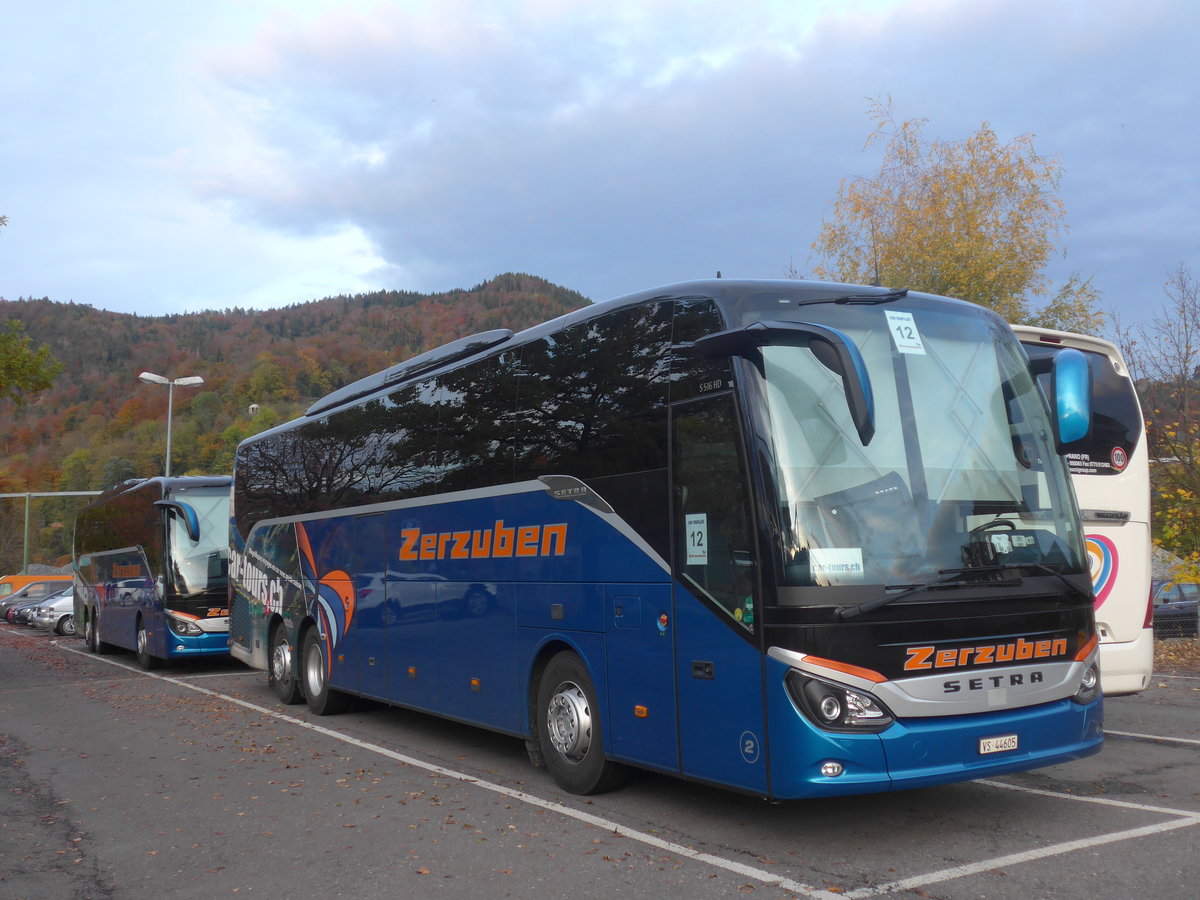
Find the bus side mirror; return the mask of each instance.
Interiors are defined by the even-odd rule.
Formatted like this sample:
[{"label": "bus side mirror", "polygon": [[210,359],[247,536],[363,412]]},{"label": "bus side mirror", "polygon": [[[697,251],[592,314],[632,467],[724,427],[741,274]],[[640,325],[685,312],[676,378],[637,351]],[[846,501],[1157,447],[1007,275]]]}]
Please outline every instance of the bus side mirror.
[{"label": "bus side mirror", "polygon": [[189,504],[178,501],[166,500],[155,501],[155,506],[175,512],[180,516],[185,525],[189,539],[193,542],[199,541],[200,535],[198,516],[195,511]]},{"label": "bus side mirror", "polygon": [[812,323],[796,322],[758,321],[743,328],[708,335],[697,340],[694,347],[705,356],[715,358],[735,355],[750,358],[762,372],[761,346],[791,346],[808,348],[821,364],[841,378],[849,413],[863,446],[868,446],[875,433],[875,419],[872,387],[866,365],[857,346],[851,338],[836,329]]},{"label": "bus side mirror", "polygon": [[1058,453],[1064,453],[1066,446],[1087,437],[1091,429],[1091,374],[1086,357],[1082,352],[1072,348],[1064,348],[1055,355],[1051,380],[1051,393]]}]

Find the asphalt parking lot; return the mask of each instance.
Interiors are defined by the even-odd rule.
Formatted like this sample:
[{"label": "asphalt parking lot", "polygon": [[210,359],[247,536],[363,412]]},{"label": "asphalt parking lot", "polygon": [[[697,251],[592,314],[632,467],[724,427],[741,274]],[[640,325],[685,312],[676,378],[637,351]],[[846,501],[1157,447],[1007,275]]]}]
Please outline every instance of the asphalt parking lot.
[{"label": "asphalt parking lot", "polygon": [[[91,657],[77,641],[0,628],[0,720],[5,724],[4,814],[0,837],[0,895],[94,897],[274,895],[419,896],[708,897],[982,898],[1192,896],[1200,877],[1200,672],[1163,671],[1143,694],[1106,701],[1107,742],[1101,754],[1068,764],[999,779],[864,797],[778,805],[649,773],[613,793],[586,798],[561,794],[542,772],[529,768],[519,741],[427,716],[368,704],[339,717],[313,718],[304,707],[280,707],[260,675],[231,663],[182,666],[147,675],[127,656]],[[55,893],[10,891],[20,884],[55,887]]]}]

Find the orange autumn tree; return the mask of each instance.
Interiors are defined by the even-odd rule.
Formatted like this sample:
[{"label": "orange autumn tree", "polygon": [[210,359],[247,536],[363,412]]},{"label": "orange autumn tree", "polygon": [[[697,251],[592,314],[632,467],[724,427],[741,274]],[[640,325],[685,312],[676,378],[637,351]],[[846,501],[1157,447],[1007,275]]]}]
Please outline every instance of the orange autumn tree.
[{"label": "orange autumn tree", "polygon": [[[844,282],[902,287],[960,298],[990,307],[1007,320],[1094,334],[1104,320],[1091,281],[1074,274],[1054,291],[1044,270],[1050,258],[1060,252],[1058,242],[1064,228],[1065,208],[1056,193],[1062,169],[1057,159],[1039,156],[1029,134],[1002,143],[986,122],[964,141],[927,141],[922,134],[926,119],[895,121],[891,99],[871,101],[869,112],[876,124],[863,150],[884,142],[884,156],[877,176],[843,179],[831,211],[811,249],[821,260],[815,270],[817,277]],[[1050,297],[1038,307],[1034,299]]]}]

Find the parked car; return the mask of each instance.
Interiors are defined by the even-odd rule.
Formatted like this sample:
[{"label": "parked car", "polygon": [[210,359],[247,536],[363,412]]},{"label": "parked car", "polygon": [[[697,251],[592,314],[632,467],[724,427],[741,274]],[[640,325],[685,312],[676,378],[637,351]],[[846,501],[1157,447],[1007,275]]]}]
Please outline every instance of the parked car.
[{"label": "parked car", "polygon": [[18,625],[32,625],[32,617],[37,607],[45,598],[44,597],[11,607],[6,614],[6,618],[10,623]]},{"label": "parked car", "polygon": [[[7,617],[8,610],[15,606],[22,605],[32,601],[38,601],[73,585],[69,576],[43,576],[32,580],[23,581],[19,587],[0,599],[0,615]],[[9,576],[9,581],[15,580],[17,576]],[[26,576],[18,576],[24,579]]]},{"label": "parked car", "polygon": [[32,601],[26,598],[3,604],[3,620],[9,623],[14,623],[17,611],[21,609],[28,604],[40,602],[40,600]]},{"label": "parked car", "polygon": [[1200,606],[1200,583],[1160,581],[1152,583],[1153,621],[1155,636],[1159,638],[1192,637],[1197,635],[1198,606]]},{"label": "parked car", "polygon": [[53,630],[54,634],[69,636],[74,635],[75,631],[73,618],[74,614],[74,607],[73,588],[68,588],[40,602],[33,615],[33,624],[36,628]]},{"label": "parked car", "polygon": [[[40,585],[41,595],[43,596],[53,591],[58,591],[72,582],[73,576],[69,574],[55,575],[7,575],[0,578],[0,598],[6,599],[32,585]],[[48,589],[44,586],[48,583],[51,585]]]}]

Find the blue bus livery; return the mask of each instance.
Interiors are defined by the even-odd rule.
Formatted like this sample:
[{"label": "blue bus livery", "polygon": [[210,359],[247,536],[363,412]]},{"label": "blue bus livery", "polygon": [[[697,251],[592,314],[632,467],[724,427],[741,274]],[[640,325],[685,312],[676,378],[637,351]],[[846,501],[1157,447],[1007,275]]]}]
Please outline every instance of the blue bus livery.
[{"label": "blue bus livery", "polygon": [[1035,385],[1020,346],[1005,322],[980,306],[913,292],[807,282],[718,280],[673,286],[600,303],[515,335],[503,329],[463,339],[353,383],[314,403],[305,416],[242,442],[235,459],[231,546],[231,653],[266,674],[280,699],[329,715],[359,695],[516,735],[563,789],[582,794],[611,788],[631,765],[779,799],[868,792],[938,784],[1064,762],[1099,750],[1103,734],[1092,596],[1080,522],[1060,450],[1089,427],[1087,365],[1068,352],[1055,361],[1050,402]]},{"label": "blue bus livery", "polygon": [[103,653],[115,648],[133,650],[141,666],[150,670],[171,659],[228,653],[228,527],[231,480],[230,476],[192,476],[128,481],[110,490],[77,514],[74,537],[75,621],[91,652]]}]

